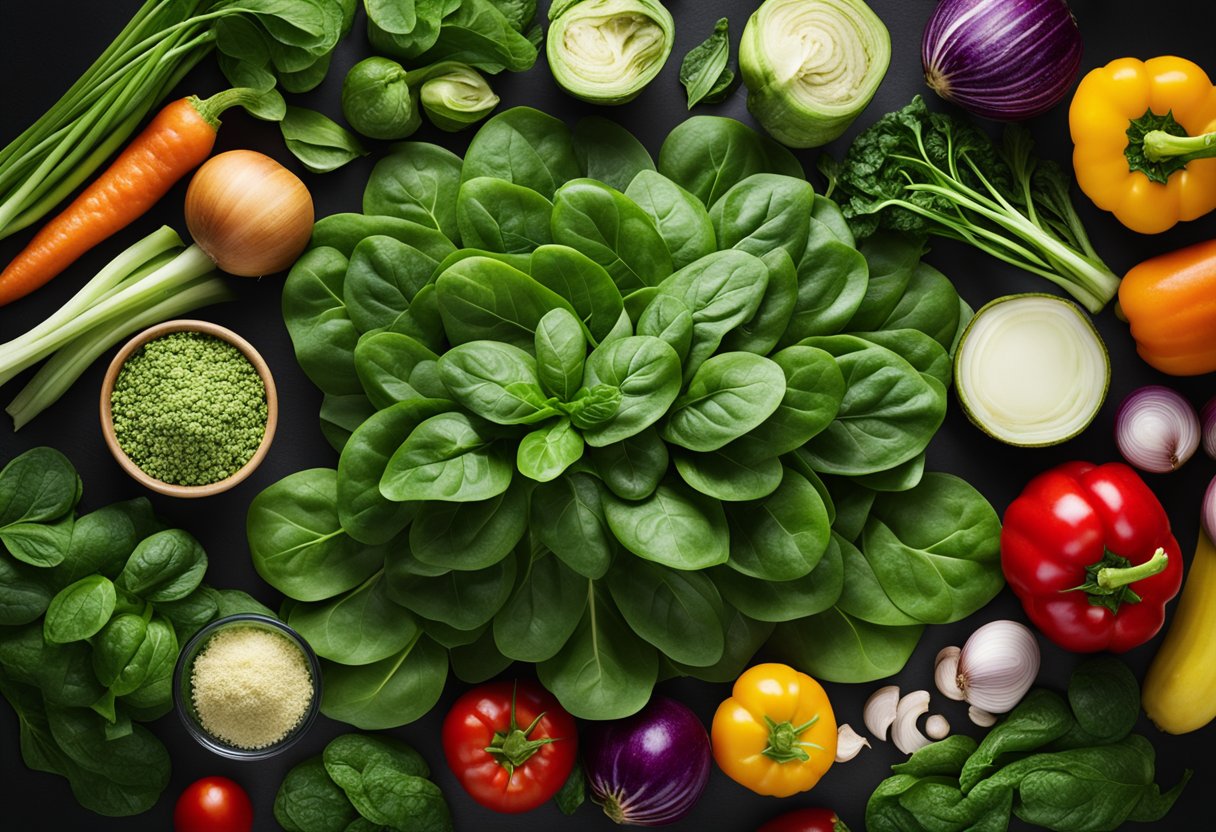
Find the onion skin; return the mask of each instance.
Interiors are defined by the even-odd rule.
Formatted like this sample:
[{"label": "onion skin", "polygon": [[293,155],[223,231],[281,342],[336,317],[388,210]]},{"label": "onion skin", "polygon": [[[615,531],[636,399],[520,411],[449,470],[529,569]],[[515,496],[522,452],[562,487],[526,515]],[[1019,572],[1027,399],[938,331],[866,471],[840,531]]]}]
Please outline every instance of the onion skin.
[{"label": "onion skin", "polygon": [[1055,106],[1068,94],[1079,72],[1082,53],[1081,35],[1066,0],[941,0],[927,25],[922,39],[922,59],[927,84],[943,98],[978,116],[1001,121],[1018,121],[1038,116]]},{"label": "onion skin", "polygon": [[196,244],[225,272],[236,276],[257,277],[285,270],[294,263],[311,239],[314,211],[311,195],[301,180],[269,156],[249,150],[234,150],[214,156],[202,165],[191,180],[185,199],[186,224]]},{"label": "onion skin", "polygon": [[708,781],[711,767],[711,753],[708,735],[703,724],[687,707],[669,698],[656,696],[641,712],[622,720],[590,724],[581,737],[584,766],[593,798],[616,823],[641,826],[658,826],[676,822],[688,814],[699,799]]}]

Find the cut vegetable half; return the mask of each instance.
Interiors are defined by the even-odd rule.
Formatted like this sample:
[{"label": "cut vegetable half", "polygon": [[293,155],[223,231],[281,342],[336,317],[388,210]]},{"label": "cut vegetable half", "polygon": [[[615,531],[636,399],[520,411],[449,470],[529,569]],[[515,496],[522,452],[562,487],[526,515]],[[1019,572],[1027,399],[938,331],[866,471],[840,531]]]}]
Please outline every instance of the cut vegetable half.
[{"label": "cut vegetable half", "polygon": [[818,147],[840,136],[871,100],[887,71],[891,55],[890,35],[882,22],[862,0],[768,0],[748,19],[739,47],[739,66],[748,91],[748,109],[775,139],[793,148]]},{"label": "cut vegetable half", "polygon": [[1096,416],[1106,396],[1110,375],[1109,357],[1101,338],[1086,314],[1074,304],[1056,295],[1021,294],[998,298],[980,309],[963,333],[955,358],[955,378],[959,399],[969,419],[991,437],[1011,445],[1029,447],[1059,444],[1081,433]]},{"label": "cut vegetable half", "polygon": [[635,98],[655,77],[666,62],[674,43],[674,22],[669,11],[657,0],[578,0],[569,3],[558,0],[550,8],[549,17],[552,22],[546,38],[546,55],[555,81],[572,96],[588,102],[605,105],[623,104]]}]

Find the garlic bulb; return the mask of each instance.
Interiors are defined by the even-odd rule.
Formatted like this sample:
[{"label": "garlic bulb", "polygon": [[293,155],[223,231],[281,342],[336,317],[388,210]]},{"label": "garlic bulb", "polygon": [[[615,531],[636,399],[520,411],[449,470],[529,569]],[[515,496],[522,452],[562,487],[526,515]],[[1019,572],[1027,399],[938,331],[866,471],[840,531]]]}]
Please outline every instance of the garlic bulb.
[{"label": "garlic bulb", "polygon": [[929,711],[930,693],[925,690],[917,690],[907,694],[900,699],[896,708],[896,717],[891,729],[892,741],[902,753],[911,754],[930,743],[929,739],[921,733],[917,726],[918,718]]},{"label": "garlic bulb", "polygon": [[928,718],[925,725],[925,734],[930,738],[934,740],[941,740],[950,734],[950,724],[944,715],[936,714]]},{"label": "garlic bulb", "polygon": [[870,733],[881,740],[886,740],[888,730],[896,717],[896,709],[900,696],[899,687],[890,685],[878,689],[869,697],[864,707],[863,716],[863,721]]},{"label": "garlic bulb", "polygon": [[1040,668],[1040,652],[1034,635],[1025,625],[1009,620],[998,620],[984,625],[974,632],[962,648],[958,660],[957,683],[967,702],[989,713],[998,714],[1011,710],[1024,696],[1034,682]]},{"label": "garlic bulb", "polygon": [[869,748],[870,744],[867,739],[857,734],[849,724],[841,724],[838,728],[838,738],[835,762],[840,763],[848,762],[858,755],[863,747]]}]

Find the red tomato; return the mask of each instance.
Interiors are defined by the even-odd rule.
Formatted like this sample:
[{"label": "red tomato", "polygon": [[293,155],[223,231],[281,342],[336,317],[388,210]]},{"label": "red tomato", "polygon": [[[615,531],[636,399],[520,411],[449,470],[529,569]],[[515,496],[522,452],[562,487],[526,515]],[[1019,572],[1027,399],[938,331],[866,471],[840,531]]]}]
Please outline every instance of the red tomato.
[{"label": "red tomato", "polygon": [[461,784],[473,799],[483,806],[499,812],[514,813],[532,810],[552,798],[569,777],[577,757],[577,735],[574,719],[551,694],[533,681],[491,683],[471,690],[456,701],[444,721],[442,739],[447,762]]},{"label": "red tomato", "polygon": [[239,784],[225,777],[211,776],[197,780],[183,791],[177,802],[174,813],[174,832],[251,832],[253,825],[253,809],[249,797]]},{"label": "red tomato", "polygon": [[811,808],[792,811],[776,818],[763,825],[757,832],[849,832],[848,828],[832,810],[819,808]]}]

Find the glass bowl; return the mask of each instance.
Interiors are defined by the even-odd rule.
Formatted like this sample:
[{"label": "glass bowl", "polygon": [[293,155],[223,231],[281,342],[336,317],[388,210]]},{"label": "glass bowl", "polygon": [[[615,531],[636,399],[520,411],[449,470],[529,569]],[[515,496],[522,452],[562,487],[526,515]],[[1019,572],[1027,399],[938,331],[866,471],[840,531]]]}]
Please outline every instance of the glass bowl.
[{"label": "glass bowl", "polygon": [[[296,743],[310,728],[318,714],[322,690],[320,665],[316,655],[306,641],[293,629],[275,618],[255,613],[243,613],[220,618],[203,627],[187,642],[179,655],[174,674],[174,692],[175,708],[183,724],[194,739],[212,752],[228,758],[242,760],[258,760],[277,755]],[[202,724],[194,705],[192,676],[194,662],[213,636],[225,629],[256,628],[280,634],[296,645],[305,658],[312,681],[312,697],[308,708],[297,724],[278,742],[261,748],[249,749],[232,745],[208,733]]]}]

